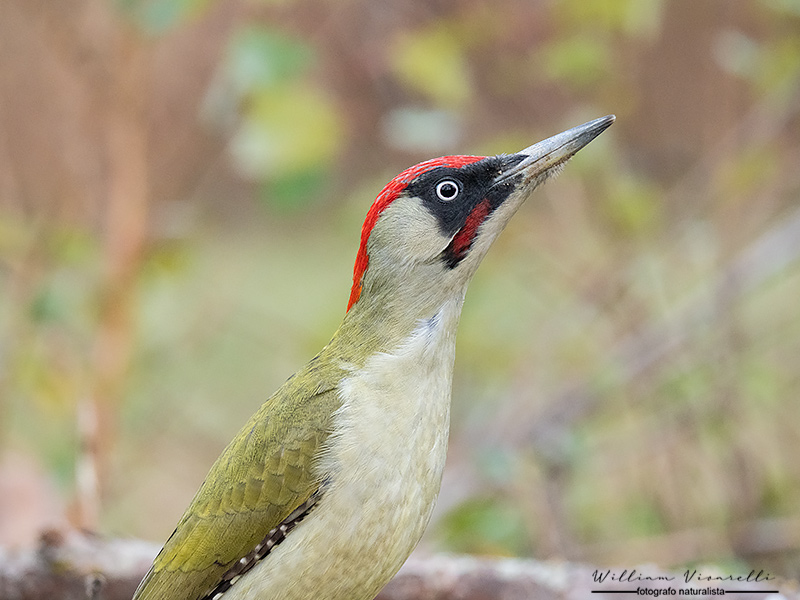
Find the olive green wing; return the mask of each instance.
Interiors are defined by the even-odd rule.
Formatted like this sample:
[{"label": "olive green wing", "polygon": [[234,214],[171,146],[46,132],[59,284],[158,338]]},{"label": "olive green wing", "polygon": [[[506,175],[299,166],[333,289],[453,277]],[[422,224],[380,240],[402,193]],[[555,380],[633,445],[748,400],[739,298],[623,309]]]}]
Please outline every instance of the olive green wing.
[{"label": "olive green wing", "polygon": [[221,582],[226,571],[255,548],[271,530],[279,525],[318,490],[320,484],[314,469],[318,453],[330,430],[330,418],[341,402],[328,377],[319,378],[312,362],[308,369],[291,379],[256,412],[218,458],[173,533],[167,541],[134,595],[134,600],[198,600]]}]

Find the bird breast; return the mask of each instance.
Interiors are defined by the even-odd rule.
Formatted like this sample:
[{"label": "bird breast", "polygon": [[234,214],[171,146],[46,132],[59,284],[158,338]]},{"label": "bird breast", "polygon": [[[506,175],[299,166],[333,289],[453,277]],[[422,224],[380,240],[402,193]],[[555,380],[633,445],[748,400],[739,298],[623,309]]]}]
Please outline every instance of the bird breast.
[{"label": "bird breast", "polygon": [[326,486],[317,506],[249,577],[244,577],[226,595],[224,600],[262,596],[249,594],[260,591],[266,597],[284,600],[314,598],[320,600],[371,600],[397,571],[417,544],[427,526],[440,486],[447,446],[452,373],[455,349],[455,334],[461,306],[459,301],[447,301],[432,318],[418,322],[416,327],[396,348],[370,356],[360,368],[349,367],[338,389],[342,402],[334,417],[334,428],[317,465]]}]

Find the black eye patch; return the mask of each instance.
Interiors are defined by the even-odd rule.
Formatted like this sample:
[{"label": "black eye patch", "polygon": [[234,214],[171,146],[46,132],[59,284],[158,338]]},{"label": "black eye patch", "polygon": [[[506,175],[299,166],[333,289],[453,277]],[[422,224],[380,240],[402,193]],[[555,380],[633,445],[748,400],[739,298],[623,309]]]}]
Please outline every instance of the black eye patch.
[{"label": "black eye patch", "polygon": [[514,188],[513,181],[497,186],[491,185],[502,172],[524,160],[524,155],[489,157],[459,168],[437,167],[420,175],[407,186],[406,191],[407,196],[420,198],[424,206],[436,217],[441,233],[450,238],[461,230],[475,207],[485,200],[488,200],[488,214],[500,206]]}]

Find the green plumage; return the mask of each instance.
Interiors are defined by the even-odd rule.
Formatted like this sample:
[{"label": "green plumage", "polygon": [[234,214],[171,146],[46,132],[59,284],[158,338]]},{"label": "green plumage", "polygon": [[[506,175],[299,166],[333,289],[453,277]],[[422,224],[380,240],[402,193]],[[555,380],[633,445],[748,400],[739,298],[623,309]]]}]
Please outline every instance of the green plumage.
[{"label": "green plumage", "polygon": [[315,464],[316,458],[330,431],[330,420],[340,402],[334,387],[343,375],[341,370],[326,364],[317,357],[281,387],[249,420],[217,460],[134,596],[134,600],[197,600],[217,584],[228,569],[260,543],[270,530],[277,526],[318,489],[320,483]]}]

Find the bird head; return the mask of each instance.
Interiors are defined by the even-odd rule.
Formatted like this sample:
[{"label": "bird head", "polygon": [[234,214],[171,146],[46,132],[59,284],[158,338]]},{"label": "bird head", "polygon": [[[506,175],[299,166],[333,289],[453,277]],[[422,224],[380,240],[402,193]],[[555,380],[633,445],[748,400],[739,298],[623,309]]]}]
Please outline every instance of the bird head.
[{"label": "bird head", "polygon": [[422,317],[429,310],[434,310],[448,298],[463,296],[466,286],[492,243],[530,193],[548,177],[558,172],[566,161],[613,123],[615,117],[611,115],[584,124],[537,143],[515,154],[494,156],[447,156],[426,161],[403,171],[382,190],[369,210],[362,229],[361,243],[357,255],[348,312],[376,308],[406,307]]}]

